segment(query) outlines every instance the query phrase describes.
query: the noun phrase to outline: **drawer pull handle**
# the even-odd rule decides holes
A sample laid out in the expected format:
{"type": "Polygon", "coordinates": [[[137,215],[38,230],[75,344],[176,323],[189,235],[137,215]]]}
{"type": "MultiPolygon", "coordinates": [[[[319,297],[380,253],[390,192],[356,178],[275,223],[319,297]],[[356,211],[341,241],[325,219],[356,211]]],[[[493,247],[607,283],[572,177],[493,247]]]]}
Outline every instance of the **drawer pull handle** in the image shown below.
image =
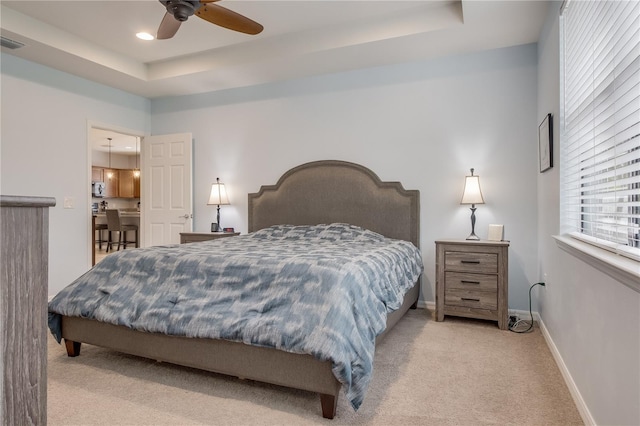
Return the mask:
{"type": "Polygon", "coordinates": [[[461,283],[466,284],[478,285],[481,283],[478,281],[473,281],[461,280],[461,283]]]}
{"type": "Polygon", "coordinates": [[[481,300],[479,299],[471,298],[467,298],[461,297],[461,300],[466,301],[478,302],[481,300]]]}
{"type": "Polygon", "coordinates": [[[461,260],[461,263],[464,264],[480,264],[480,261],[478,260],[461,260]]]}

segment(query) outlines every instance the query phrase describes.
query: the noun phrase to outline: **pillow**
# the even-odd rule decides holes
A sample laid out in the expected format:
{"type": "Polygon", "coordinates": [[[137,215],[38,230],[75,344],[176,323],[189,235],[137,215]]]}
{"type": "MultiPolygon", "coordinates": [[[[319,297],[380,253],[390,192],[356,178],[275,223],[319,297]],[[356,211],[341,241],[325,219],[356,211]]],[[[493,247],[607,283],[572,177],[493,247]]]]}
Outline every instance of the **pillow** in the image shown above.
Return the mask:
{"type": "Polygon", "coordinates": [[[273,240],[278,239],[296,240],[301,239],[313,239],[335,241],[383,241],[385,237],[372,231],[353,225],[342,223],[332,223],[334,224],[306,225],[276,225],[262,229],[251,234],[253,238],[273,240]]]}
{"type": "Polygon", "coordinates": [[[319,227],[323,227],[319,232],[317,237],[327,240],[342,241],[346,240],[355,241],[382,241],[386,238],[379,234],[369,230],[353,225],[341,223],[335,223],[328,225],[318,225],[319,227]]]}

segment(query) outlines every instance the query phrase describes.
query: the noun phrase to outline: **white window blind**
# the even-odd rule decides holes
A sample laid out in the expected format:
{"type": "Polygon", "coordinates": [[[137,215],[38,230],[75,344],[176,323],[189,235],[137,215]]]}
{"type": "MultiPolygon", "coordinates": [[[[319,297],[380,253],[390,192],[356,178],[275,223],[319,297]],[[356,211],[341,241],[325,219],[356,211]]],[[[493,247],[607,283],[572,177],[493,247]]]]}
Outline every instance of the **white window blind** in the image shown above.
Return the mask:
{"type": "Polygon", "coordinates": [[[561,222],[563,232],[640,261],[640,1],[596,1],[574,0],[565,3],[561,17],[562,82],[563,100],[561,107],[561,222]]]}

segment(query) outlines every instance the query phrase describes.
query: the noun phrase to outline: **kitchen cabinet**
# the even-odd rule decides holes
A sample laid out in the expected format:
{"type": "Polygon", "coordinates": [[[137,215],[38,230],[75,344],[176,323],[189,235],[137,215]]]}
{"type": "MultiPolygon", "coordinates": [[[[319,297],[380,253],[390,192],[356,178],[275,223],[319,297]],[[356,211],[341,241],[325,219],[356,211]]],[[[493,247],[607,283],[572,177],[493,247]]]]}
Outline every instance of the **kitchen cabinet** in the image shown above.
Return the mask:
{"type": "Polygon", "coordinates": [[[140,198],[140,178],[135,176],[134,170],[130,169],[120,169],[118,178],[119,182],[119,189],[118,198],[140,198]]]}
{"type": "Polygon", "coordinates": [[[122,169],[118,171],[118,189],[119,187],[118,196],[120,198],[134,198],[134,181],[136,180],[133,175],[133,170],[126,170],[122,169]]]}
{"type": "Polygon", "coordinates": [[[103,182],[104,180],[103,168],[99,167],[92,167],[92,182],[103,182]]]}
{"type": "Polygon", "coordinates": [[[140,198],[140,178],[134,175],[134,170],[130,169],[114,169],[98,167],[92,167],[92,182],[100,181],[105,182],[105,198],[140,198]],[[110,173],[113,177],[109,177],[110,173]]]}
{"type": "Polygon", "coordinates": [[[115,198],[119,197],[119,174],[117,169],[111,169],[105,168],[104,170],[103,168],[105,187],[105,198],[115,198]]]}

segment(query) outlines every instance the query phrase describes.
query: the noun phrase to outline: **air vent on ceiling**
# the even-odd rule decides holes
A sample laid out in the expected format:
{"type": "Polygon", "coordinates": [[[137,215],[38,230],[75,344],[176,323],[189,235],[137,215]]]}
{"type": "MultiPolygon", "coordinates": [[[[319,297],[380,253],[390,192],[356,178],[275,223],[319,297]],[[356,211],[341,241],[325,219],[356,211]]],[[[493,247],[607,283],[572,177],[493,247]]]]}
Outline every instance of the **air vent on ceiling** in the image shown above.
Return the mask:
{"type": "Polygon", "coordinates": [[[12,49],[17,49],[24,46],[26,45],[22,43],[8,38],[3,36],[0,36],[0,45],[7,48],[12,49]]]}

